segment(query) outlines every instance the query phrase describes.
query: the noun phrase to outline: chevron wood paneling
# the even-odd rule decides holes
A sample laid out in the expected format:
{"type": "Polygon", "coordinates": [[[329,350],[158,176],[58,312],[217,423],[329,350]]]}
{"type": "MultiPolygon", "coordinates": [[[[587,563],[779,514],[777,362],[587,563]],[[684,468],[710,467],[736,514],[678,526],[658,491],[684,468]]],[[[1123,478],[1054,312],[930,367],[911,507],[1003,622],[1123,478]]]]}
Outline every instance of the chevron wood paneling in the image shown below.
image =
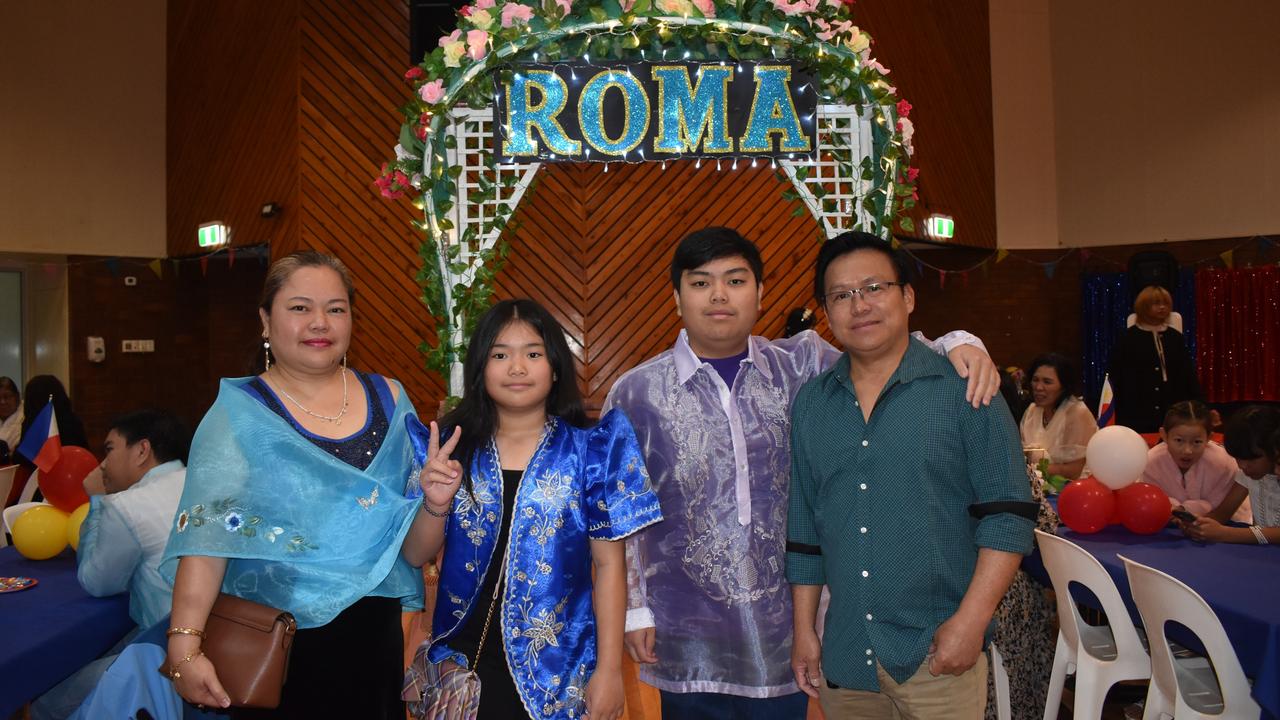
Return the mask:
{"type": "Polygon", "coordinates": [[[498,297],[530,297],[546,305],[565,327],[578,358],[579,380],[590,405],[598,408],[616,377],[635,364],[670,347],[679,329],[669,277],[670,255],[681,237],[698,228],[713,225],[732,226],[761,246],[766,268],[764,308],[756,332],[772,337],[781,333],[788,311],[806,304],[811,291],[811,269],[821,230],[809,215],[792,216],[799,204],[781,199],[782,186],[768,166],[718,172],[713,164],[676,163],[611,166],[608,172],[596,164],[545,165],[538,175],[537,187],[516,212],[519,228],[507,238],[512,247],[507,266],[498,277],[498,297]]]}

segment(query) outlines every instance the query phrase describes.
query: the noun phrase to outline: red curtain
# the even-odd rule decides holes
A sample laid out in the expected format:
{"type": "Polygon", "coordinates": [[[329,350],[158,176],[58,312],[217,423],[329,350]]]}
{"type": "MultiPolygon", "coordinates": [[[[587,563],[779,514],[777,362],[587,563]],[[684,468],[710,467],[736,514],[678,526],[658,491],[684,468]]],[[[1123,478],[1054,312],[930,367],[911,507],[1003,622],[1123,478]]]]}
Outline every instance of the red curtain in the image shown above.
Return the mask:
{"type": "Polygon", "coordinates": [[[1196,273],[1197,357],[1198,375],[1208,402],[1280,401],[1280,268],[1274,265],[1257,268],[1227,269],[1205,269],[1196,273]]]}

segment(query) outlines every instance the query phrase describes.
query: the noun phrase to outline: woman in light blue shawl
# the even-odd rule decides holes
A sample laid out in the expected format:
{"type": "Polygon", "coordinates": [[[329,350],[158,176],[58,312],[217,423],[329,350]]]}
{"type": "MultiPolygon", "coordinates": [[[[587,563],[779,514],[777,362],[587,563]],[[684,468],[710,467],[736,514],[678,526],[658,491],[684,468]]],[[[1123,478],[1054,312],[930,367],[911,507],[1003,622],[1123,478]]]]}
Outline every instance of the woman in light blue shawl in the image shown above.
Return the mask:
{"type": "Polygon", "coordinates": [[[401,607],[422,607],[421,575],[399,555],[402,543],[419,512],[420,500],[405,498],[404,489],[413,469],[413,454],[404,423],[415,411],[397,382],[346,368],[345,355],[351,339],[353,289],[346,269],[337,258],[306,251],[278,260],[268,272],[260,307],[267,370],[255,377],[223,380],[217,399],[193,438],[187,482],[160,571],[175,582],[166,667],[181,697],[192,703],[226,708],[230,702],[218,679],[219,670],[200,652],[201,632],[218,590],[293,613],[299,623],[281,705],[271,717],[404,718],[404,705],[399,699],[403,651],[401,607]]]}

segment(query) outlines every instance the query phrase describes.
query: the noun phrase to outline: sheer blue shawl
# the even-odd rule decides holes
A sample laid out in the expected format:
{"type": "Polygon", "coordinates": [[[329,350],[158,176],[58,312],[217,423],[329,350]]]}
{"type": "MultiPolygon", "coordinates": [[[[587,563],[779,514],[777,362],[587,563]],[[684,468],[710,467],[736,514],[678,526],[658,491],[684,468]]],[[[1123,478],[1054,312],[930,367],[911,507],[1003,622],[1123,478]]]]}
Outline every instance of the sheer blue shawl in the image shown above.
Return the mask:
{"type": "Polygon", "coordinates": [[[404,420],[415,412],[402,389],[384,441],[372,463],[363,471],[324,452],[299,434],[291,424],[241,389],[251,378],[223,379],[217,400],[203,419],[193,439],[185,487],[160,569],[165,578],[173,582],[179,558],[188,554],[229,558],[222,591],[293,613],[302,629],[323,625],[363,596],[397,597],[407,609],[422,608],[423,594],[422,574],[402,559],[399,552],[421,500],[404,497],[406,483],[414,473],[413,456],[404,420]]]}

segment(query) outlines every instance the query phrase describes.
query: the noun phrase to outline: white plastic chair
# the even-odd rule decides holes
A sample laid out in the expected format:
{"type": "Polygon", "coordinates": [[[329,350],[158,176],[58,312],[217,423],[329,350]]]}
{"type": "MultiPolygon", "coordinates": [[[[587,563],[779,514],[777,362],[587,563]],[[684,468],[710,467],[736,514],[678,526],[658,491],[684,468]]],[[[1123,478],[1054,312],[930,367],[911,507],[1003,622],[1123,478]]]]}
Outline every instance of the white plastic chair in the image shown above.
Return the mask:
{"type": "Polygon", "coordinates": [[[1146,679],[1151,676],[1151,663],[1140,636],[1114,583],[1102,565],[1085,550],[1063,538],[1037,530],[1036,534],[1045,567],[1049,574],[1055,591],[1060,626],[1044,716],[1045,720],[1057,720],[1066,675],[1076,675],[1073,716],[1074,720],[1098,720],[1109,688],[1118,681],[1146,679]],[[1101,603],[1109,623],[1105,626],[1091,626],[1084,621],[1070,593],[1070,583],[1077,583],[1090,590],[1101,603]]]}
{"type": "Polygon", "coordinates": [[[995,644],[991,642],[990,649],[993,682],[995,693],[997,720],[1011,720],[1011,709],[1009,683],[1008,677],[1003,662],[1002,656],[995,644]]]}
{"type": "Polygon", "coordinates": [[[19,517],[27,510],[33,507],[49,504],[44,502],[25,502],[18,503],[3,510],[3,519],[5,532],[12,534],[13,525],[19,517]]]}
{"type": "Polygon", "coordinates": [[[17,503],[27,503],[33,500],[35,493],[38,488],[38,482],[39,470],[33,470],[27,481],[26,485],[17,499],[17,503]]]}
{"type": "Polygon", "coordinates": [[[1217,616],[1200,595],[1180,581],[1161,571],[1119,556],[1124,563],[1132,594],[1151,640],[1153,673],[1145,705],[1144,720],[1173,716],[1179,719],[1214,720],[1257,719],[1262,711],[1251,695],[1251,689],[1234,650],[1217,616]],[[1190,630],[1199,638],[1209,655],[1209,662],[1201,657],[1183,657],[1166,641],[1165,624],[1171,621],[1179,623],[1190,630]]]}

